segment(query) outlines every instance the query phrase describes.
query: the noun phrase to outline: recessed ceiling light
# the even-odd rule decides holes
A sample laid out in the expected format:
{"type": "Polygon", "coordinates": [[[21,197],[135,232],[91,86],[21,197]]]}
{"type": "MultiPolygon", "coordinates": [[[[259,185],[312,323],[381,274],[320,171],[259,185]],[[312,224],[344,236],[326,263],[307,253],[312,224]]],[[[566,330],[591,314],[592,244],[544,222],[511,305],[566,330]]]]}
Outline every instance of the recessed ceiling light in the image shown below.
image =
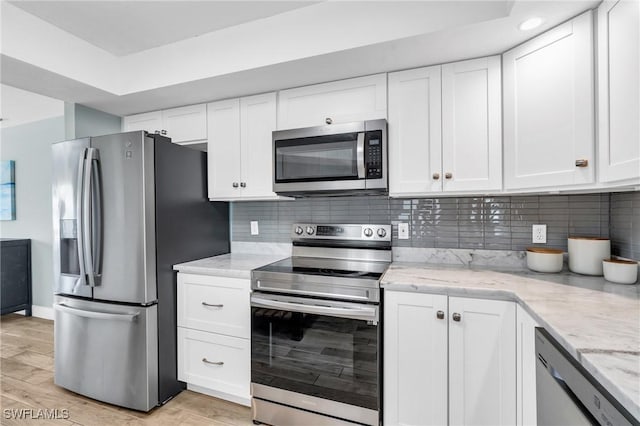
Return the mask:
{"type": "Polygon", "coordinates": [[[519,29],[523,31],[527,31],[535,28],[539,26],[543,22],[541,18],[537,17],[533,17],[524,21],[519,25],[519,29]]]}

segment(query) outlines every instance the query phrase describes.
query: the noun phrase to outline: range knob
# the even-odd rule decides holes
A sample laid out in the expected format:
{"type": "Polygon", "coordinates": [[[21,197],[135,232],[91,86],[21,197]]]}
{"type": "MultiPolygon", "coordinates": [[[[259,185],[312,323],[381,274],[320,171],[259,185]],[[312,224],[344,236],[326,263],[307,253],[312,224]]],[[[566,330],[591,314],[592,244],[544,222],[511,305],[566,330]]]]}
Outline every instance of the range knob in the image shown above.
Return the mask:
{"type": "Polygon", "coordinates": [[[373,230],[370,228],[365,228],[363,232],[366,237],[371,237],[373,234],[373,230]]]}
{"type": "Polygon", "coordinates": [[[379,228],[377,231],[377,235],[382,238],[386,236],[386,230],[383,228],[379,228]]]}
{"type": "Polygon", "coordinates": [[[313,228],[309,226],[309,227],[306,228],[306,233],[309,235],[313,235],[315,231],[314,230],[313,228]]]}
{"type": "Polygon", "coordinates": [[[304,232],[303,231],[302,227],[298,226],[295,229],[295,234],[300,235],[304,232]]]}

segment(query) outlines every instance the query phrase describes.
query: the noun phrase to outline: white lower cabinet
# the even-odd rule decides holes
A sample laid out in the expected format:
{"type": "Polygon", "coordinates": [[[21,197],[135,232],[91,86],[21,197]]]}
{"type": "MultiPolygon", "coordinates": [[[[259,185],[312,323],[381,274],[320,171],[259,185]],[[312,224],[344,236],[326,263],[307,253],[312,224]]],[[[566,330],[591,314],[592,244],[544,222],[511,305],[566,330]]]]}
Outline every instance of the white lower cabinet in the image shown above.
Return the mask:
{"type": "Polygon", "coordinates": [[[517,356],[516,360],[517,368],[517,392],[518,396],[517,407],[517,426],[533,426],[537,425],[536,384],[536,363],[535,340],[535,328],[538,324],[522,307],[518,305],[516,310],[517,332],[517,356]]]}
{"type": "Polygon", "coordinates": [[[189,389],[206,393],[227,400],[246,405],[250,403],[250,280],[215,276],[179,273],[178,280],[177,315],[178,321],[178,379],[187,382],[189,389]]]}
{"type": "Polygon", "coordinates": [[[385,291],[384,358],[384,425],[514,425],[516,421],[516,308],[514,302],[466,298],[404,292],[385,291]]]}

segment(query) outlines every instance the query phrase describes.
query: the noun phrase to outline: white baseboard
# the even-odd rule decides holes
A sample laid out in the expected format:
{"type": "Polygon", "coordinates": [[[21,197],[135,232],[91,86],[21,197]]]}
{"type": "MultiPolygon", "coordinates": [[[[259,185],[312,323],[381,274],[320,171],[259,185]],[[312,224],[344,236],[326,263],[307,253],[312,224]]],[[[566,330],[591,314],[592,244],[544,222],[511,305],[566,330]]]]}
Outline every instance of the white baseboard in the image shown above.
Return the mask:
{"type": "Polygon", "coordinates": [[[208,395],[217,398],[222,399],[236,403],[242,405],[250,407],[251,405],[251,401],[250,396],[246,397],[243,397],[209,389],[204,387],[187,383],[187,389],[191,391],[208,395]]]}
{"type": "MultiPolygon", "coordinates": [[[[50,320],[54,320],[54,311],[52,307],[41,306],[37,305],[32,305],[32,316],[44,319],[50,320]]],[[[25,310],[15,312],[16,314],[25,315],[25,310]]]]}

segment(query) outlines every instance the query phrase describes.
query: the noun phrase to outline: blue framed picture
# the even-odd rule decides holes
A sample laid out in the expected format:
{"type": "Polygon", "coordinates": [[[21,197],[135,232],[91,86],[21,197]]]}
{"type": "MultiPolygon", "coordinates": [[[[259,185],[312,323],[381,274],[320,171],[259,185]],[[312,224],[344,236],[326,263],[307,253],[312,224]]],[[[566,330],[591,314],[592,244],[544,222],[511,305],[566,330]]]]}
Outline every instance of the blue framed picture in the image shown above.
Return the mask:
{"type": "Polygon", "coordinates": [[[15,161],[10,160],[8,161],[0,161],[0,220],[16,220],[15,194],[15,161]]]}

